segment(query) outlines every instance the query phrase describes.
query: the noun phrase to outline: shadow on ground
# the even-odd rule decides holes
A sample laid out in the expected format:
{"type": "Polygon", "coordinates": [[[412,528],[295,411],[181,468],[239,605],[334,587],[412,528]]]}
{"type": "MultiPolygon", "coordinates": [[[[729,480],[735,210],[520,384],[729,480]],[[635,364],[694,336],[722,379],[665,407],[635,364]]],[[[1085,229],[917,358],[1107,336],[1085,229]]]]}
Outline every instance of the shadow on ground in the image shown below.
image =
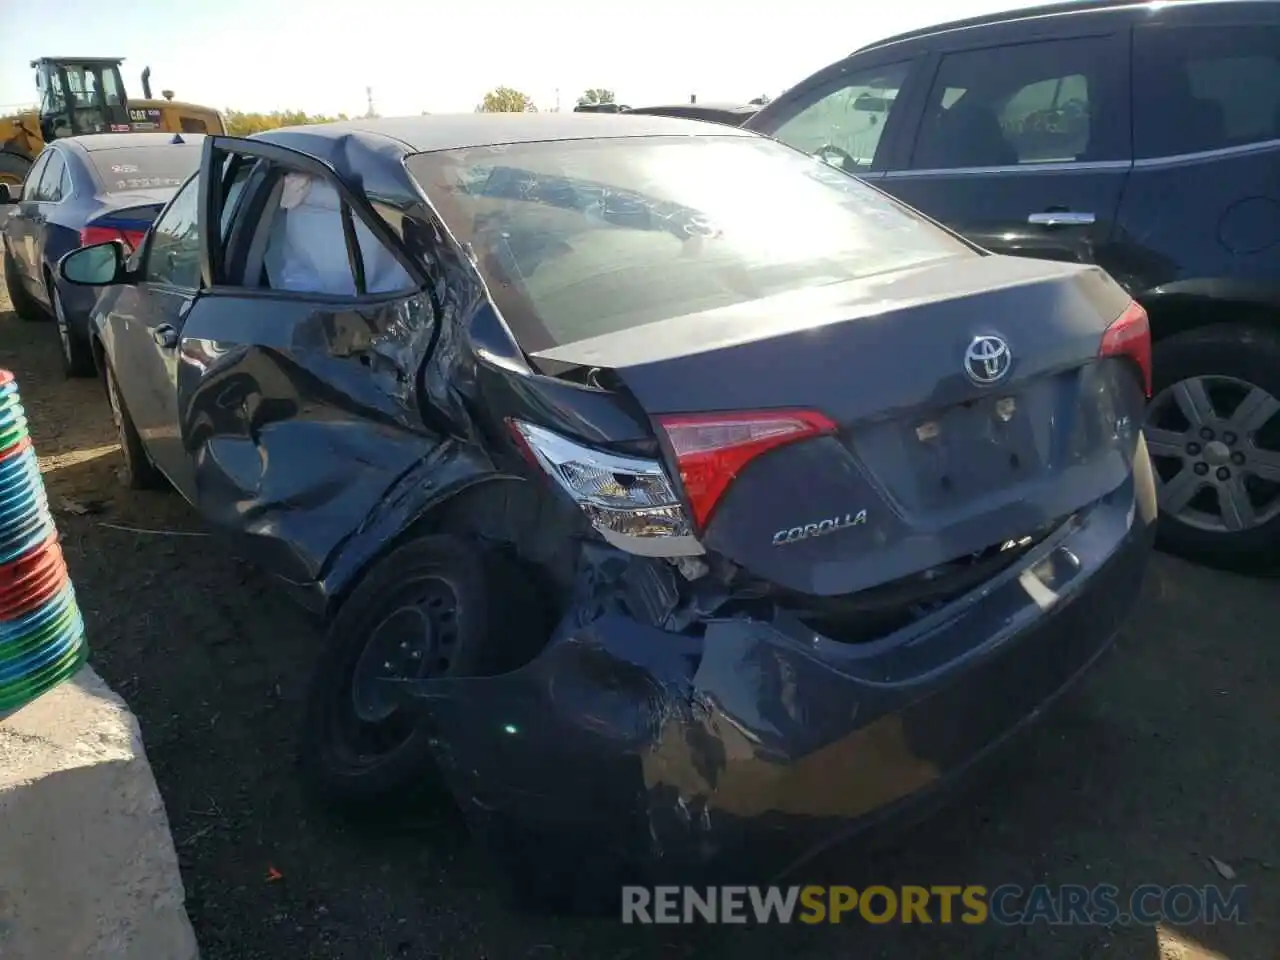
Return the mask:
{"type": "MultiPolygon", "coordinates": [[[[72,571],[89,623],[95,666],[137,711],[170,817],[189,895],[189,910],[206,960],[265,958],[592,958],[767,958],[785,950],[791,960],[861,957],[1052,960],[1197,956],[1148,928],[846,925],[837,928],[684,930],[529,917],[511,913],[447,809],[374,827],[339,823],[321,815],[299,795],[292,769],[293,735],[317,629],[256,574],[197,537],[127,532],[101,523],[199,532],[199,521],[173,494],[132,495],[118,486],[108,457],[49,462],[49,488],[101,503],[101,514],[60,516],[72,571]]],[[[1249,890],[1248,925],[1190,926],[1180,933],[1235,960],[1275,955],[1280,901],[1280,797],[1279,593],[1273,585],[1157,558],[1137,612],[1115,654],[973,793],[910,835],[908,844],[870,856],[846,851],[813,870],[814,882],[899,884],[1110,883],[1126,892],[1141,884],[1226,884],[1208,858],[1229,864],[1249,890]]],[[[17,371],[40,453],[49,456],[111,444],[106,405],[96,384],[61,383],[52,332],[0,315],[0,363],[17,371]]]]}

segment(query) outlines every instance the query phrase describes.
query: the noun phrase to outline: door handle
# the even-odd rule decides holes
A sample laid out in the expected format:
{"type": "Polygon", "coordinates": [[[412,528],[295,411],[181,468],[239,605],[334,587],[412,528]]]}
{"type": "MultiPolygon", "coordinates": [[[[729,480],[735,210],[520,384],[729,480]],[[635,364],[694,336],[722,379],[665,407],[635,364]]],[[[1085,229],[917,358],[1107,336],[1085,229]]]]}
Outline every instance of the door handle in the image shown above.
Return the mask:
{"type": "Polygon", "coordinates": [[[1096,219],[1095,214],[1086,212],[1062,211],[1044,211],[1046,212],[1031,213],[1027,218],[1027,223],[1035,225],[1050,226],[1089,225],[1095,223],[1096,219]]]}
{"type": "Polygon", "coordinates": [[[152,337],[155,343],[162,347],[171,349],[177,346],[179,338],[178,332],[175,328],[168,324],[162,324],[153,329],[152,333],[152,337]]]}

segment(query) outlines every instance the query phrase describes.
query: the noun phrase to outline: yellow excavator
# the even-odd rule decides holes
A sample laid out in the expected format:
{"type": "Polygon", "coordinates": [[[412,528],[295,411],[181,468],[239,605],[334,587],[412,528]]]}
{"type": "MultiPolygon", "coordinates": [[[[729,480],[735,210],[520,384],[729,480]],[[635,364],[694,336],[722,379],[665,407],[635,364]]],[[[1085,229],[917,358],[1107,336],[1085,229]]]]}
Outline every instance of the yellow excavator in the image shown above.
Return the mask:
{"type": "Polygon", "coordinates": [[[152,99],[149,67],[142,72],[143,99],[127,98],[119,67],[124,58],[78,57],[44,57],[31,61],[30,66],[36,70],[38,108],[0,118],[0,183],[20,185],[30,165],[48,141],[67,136],[106,132],[162,131],[225,134],[224,119],[216,109],[173,100],[171,91],[162,91],[162,99],[152,99]]]}

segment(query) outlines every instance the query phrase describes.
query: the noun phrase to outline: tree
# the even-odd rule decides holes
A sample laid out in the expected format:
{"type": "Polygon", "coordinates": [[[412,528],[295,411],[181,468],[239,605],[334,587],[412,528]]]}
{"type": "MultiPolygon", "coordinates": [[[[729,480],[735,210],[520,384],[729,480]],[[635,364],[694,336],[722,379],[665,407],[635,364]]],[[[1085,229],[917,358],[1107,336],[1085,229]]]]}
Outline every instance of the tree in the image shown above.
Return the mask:
{"type": "Polygon", "coordinates": [[[514,88],[505,86],[499,86],[485,94],[481,103],[475,108],[475,112],[536,112],[537,108],[530,97],[526,94],[514,88]]]}
{"type": "Polygon", "coordinates": [[[275,111],[268,113],[245,112],[228,109],[223,111],[228,135],[245,136],[281,127],[330,122],[348,119],[347,115],[340,113],[335,116],[319,115],[309,115],[302,111],[275,111]]]}
{"type": "Polygon", "coordinates": [[[761,96],[749,101],[749,105],[765,106],[771,102],[771,98],[766,94],[762,94],[761,96]]]}
{"type": "Polygon", "coordinates": [[[616,104],[614,92],[611,90],[603,88],[592,88],[585,91],[578,99],[578,105],[616,104]]]}

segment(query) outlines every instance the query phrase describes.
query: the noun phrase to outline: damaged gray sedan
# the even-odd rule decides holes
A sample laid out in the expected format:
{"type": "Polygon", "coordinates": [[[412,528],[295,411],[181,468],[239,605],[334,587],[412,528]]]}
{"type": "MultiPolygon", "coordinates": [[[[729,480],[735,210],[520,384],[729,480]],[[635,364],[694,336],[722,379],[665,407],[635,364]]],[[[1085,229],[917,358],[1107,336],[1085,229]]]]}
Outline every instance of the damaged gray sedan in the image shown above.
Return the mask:
{"type": "Polygon", "coordinates": [[[855,179],[764,137],[723,126],[643,115],[480,115],[356,121],[205,141],[203,162],[131,255],[114,242],[83,248],[60,261],[65,281],[103,288],[93,317],[93,350],[117,421],[129,483],[169,482],[233,543],[330,622],[314,671],[300,746],[306,779],[329,800],[377,805],[428,777],[443,778],[477,835],[526,887],[554,896],[622,881],[769,880],[837,841],[931,797],[1037,714],[1106,650],[1132,604],[1147,562],[1157,505],[1139,422],[1151,375],[1146,314],[1097,267],[991,256],[855,179]]]}

